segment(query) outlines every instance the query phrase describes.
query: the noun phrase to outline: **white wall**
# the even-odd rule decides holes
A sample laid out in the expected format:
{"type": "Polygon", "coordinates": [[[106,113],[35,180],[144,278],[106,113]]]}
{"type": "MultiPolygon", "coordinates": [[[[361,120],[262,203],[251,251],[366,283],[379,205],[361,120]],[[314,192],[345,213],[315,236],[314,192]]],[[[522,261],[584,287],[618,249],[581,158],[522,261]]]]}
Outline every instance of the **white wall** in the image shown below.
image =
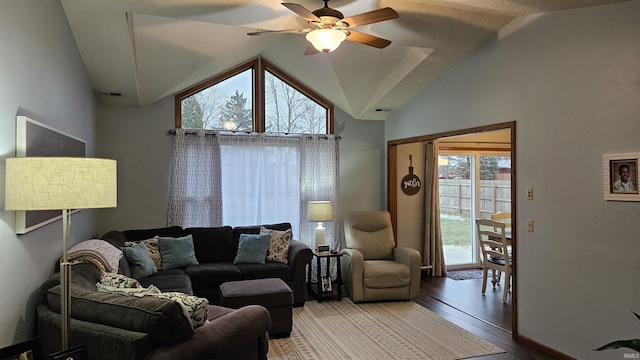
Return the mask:
{"type": "MultiPolygon", "coordinates": [[[[26,115],[62,131],[87,141],[87,156],[96,156],[96,102],[73,38],[59,1],[24,0],[16,1],[0,1],[0,47],[2,51],[0,58],[0,165],[0,237],[2,244],[0,256],[0,348],[35,336],[35,306],[38,300],[38,290],[41,283],[53,274],[54,265],[62,253],[62,225],[58,221],[24,235],[17,236],[14,229],[15,215],[13,211],[4,211],[4,186],[5,172],[4,159],[15,156],[15,124],[17,115],[26,115]]],[[[97,233],[97,211],[85,211],[74,214],[69,246],[93,236],[97,233]]]]}
{"type": "MultiPolygon", "coordinates": [[[[99,228],[100,234],[113,230],[120,230],[159,227],[166,226],[171,143],[171,136],[166,132],[174,127],[174,103],[171,97],[148,107],[136,108],[99,106],[98,140],[100,156],[118,160],[118,179],[119,187],[118,208],[101,210],[99,228]]],[[[384,123],[380,121],[362,121],[353,119],[340,109],[336,109],[335,122],[336,133],[341,136],[340,145],[340,213],[351,210],[379,210],[384,202],[384,191],[381,186],[383,177],[386,176],[386,166],[382,159],[384,151],[384,123]]]]}
{"type": "Polygon", "coordinates": [[[118,208],[106,209],[100,213],[99,232],[103,234],[111,230],[120,230],[162,227],[167,225],[167,217],[171,140],[168,130],[175,128],[173,98],[168,98],[145,108],[98,106],[98,151],[101,157],[117,159],[118,163],[118,208]]]}
{"type": "Polygon", "coordinates": [[[560,12],[517,19],[494,39],[467,57],[386,121],[386,139],[390,140],[515,120],[517,137],[517,198],[518,320],[520,334],[578,359],[604,359],[621,358],[631,350],[597,352],[591,350],[612,340],[638,337],[638,321],[630,311],[640,312],[638,277],[640,270],[639,231],[640,202],[612,202],[603,200],[602,154],[640,151],[640,2],[635,0],[622,3],[560,12]],[[535,220],[535,233],[524,232],[527,217],[535,220]],[[534,187],[534,201],[527,201],[524,196],[526,187],[534,187]]]}

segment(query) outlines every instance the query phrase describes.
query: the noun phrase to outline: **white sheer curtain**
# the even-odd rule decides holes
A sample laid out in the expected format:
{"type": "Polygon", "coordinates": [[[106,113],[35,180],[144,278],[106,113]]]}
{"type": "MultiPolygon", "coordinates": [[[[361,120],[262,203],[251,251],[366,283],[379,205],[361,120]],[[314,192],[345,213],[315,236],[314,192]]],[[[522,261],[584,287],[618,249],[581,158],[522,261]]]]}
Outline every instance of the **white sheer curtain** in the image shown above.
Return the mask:
{"type": "Polygon", "coordinates": [[[300,198],[300,137],[291,135],[260,133],[235,133],[222,136],[220,140],[222,164],[222,218],[224,225],[234,226],[286,222],[291,223],[294,238],[299,239],[300,214],[298,210],[300,198]]]}
{"type": "Polygon", "coordinates": [[[193,130],[176,129],[173,141],[169,198],[168,221],[168,226],[199,227],[222,226],[222,208],[220,200],[222,195],[220,174],[221,164],[219,138],[219,133],[215,131],[193,130]]]}

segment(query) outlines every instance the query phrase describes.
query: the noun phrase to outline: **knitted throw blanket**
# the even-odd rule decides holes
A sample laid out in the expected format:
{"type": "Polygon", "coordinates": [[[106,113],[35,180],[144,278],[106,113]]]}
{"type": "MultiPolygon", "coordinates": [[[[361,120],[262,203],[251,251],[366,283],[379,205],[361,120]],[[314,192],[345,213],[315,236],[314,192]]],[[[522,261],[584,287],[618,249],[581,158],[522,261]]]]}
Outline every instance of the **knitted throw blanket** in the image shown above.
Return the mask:
{"type": "Polygon", "coordinates": [[[123,255],[122,251],[104,240],[94,239],[90,239],[82,242],[72,247],[68,252],[68,262],[78,261],[89,262],[94,264],[101,270],[106,272],[115,273],[118,271],[119,262],[123,255]]]}

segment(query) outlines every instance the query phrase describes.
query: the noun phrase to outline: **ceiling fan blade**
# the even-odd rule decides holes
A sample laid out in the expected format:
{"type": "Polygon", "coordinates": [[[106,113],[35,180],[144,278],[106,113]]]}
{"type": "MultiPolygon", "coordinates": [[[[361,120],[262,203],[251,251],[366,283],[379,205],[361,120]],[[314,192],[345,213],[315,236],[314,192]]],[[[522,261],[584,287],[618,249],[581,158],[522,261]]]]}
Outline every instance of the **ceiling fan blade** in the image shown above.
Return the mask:
{"type": "Polygon", "coordinates": [[[314,55],[320,53],[312,44],[309,44],[304,54],[305,55],[314,55]]]}
{"type": "Polygon", "coordinates": [[[342,22],[346,22],[349,26],[351,28],[369,24],[392,19],[399,17],[398,13],[390,7],[379,9],[359,14],[343,19],[342,22]]]}
{"type": "Polygon", "coordinates": [[[308,32],[308,29],[290,29],[286,30],[275,30],[271,31],[269,30],[254,32],[250,32],[246,34],[250,36],[269,34],[293,33],[302,34],[308,32]]]}
{"type": "Polygon", "coordinates": [[[381,49],[386,47],[391,44],[390,40],[385,39],[372,35],[360,32],[349,30],[349,34],[347,36],[346,40],[374,47],[381,49]]]}
{"type": "Polygon", "coordinates": [[[311,22],[321,22],[321,20],[315,15],[310,11],[303,6],[299,4],[293,3],[285,3],[287,2],[281,4],[286,7],[293,12],[311,22]]]}

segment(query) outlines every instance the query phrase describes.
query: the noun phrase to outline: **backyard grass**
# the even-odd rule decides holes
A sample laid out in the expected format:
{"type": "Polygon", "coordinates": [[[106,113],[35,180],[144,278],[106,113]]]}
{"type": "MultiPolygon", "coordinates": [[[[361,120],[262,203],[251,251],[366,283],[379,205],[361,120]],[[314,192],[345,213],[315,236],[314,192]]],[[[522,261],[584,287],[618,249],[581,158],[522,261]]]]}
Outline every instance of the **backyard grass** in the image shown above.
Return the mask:
{"type": "Polygon", "coordinates": [[[472,237],[471,218],[459,215],[441,214],[441,225],[443,245],[466,246],[471,246],[472,237]]]}

